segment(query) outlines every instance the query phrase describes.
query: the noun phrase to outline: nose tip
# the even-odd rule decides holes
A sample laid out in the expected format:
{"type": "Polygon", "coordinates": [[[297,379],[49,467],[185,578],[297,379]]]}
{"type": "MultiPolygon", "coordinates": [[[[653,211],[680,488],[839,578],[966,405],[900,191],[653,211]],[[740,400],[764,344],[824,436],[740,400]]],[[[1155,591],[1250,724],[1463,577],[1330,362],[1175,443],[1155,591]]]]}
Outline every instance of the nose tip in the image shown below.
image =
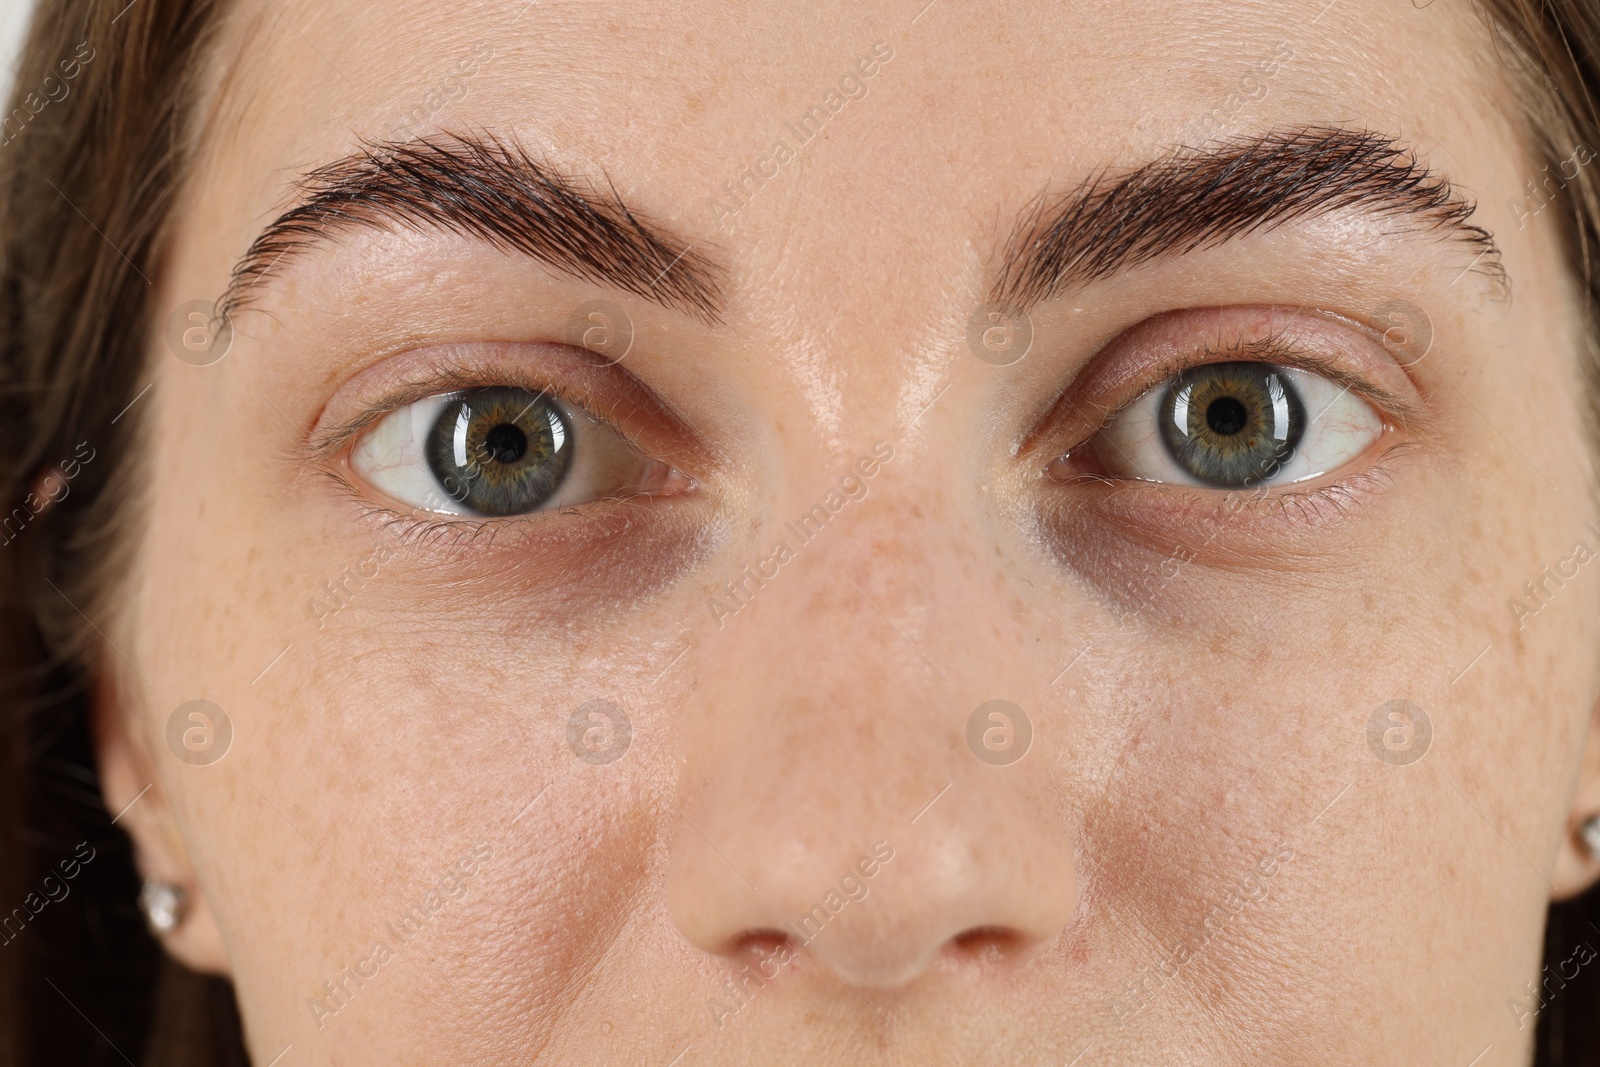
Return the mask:
{"type": "Polygon", "coordinates": [[[1052,943],[1069,921],[1076,905],[1076,875],[1066,851],[1052,847],[1021,856],[1013,841],[990,840],[980,847],[963,833],[935,837],[931,831],[926,835],[910,835],[898,850],[887,849],[894,858],[882,865],[873,894],[834,915],[828,925],[803,942],[816,959],[843,979],[863,988],[889,989],[910,985],[940,963],[960,966],[977,960],[1018,962],[1036,947],[1052,943]]]}
{"type": "Polygon", "coordinates": [[[736,957],[756,946],[785,943],[793,954],[809,956],[839,978],[863,990],[907,987],[936,967],[1020,962],[1038,947],[1052,943],[1071,918],[1077,903],[1076,871],[1061,828],[1043,826],[1040,812],[1008,811],[1013,823],[1002,833],[970,809],[944,821],[931,816],[890,840],[883,838],[850,852],[827,847],[801,836],[763,838],[721,848],[697,830],[679,841],[669,875],[669,911],[685,938],[709,953],[736,957]]]}
{"type": "Polygon", "coordinates": [[[940,942],[938,938],[921,939],[914,937],[864,938],[817,946],[814,955],[832,972],[851,985],[866,990],[890,990],[911,985],[943,958],[958,964],[986,957],[997,956],[1011,960],[1021,956],[1035,943],[1046,941],[1047,937],[1033,937],[1013,929],[989,926],[972,928],[940,942]]]}

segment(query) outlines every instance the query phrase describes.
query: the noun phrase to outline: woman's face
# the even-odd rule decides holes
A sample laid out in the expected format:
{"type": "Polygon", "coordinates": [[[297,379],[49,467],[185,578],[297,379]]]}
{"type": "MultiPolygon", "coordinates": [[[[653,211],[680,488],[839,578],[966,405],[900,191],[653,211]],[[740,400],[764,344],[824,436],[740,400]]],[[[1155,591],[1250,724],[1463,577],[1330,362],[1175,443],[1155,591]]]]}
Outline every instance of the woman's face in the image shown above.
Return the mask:
{"type": "MultiPolygon", "coordinates": [[[[154,297],[139,551],[108,633],[101,737],[109,803],[134,835],[146,875],[188,886],[193,903],[168,948],[234,980],[259,1064],[524,1063],[1524,1063],[1530,1046],[1545,908],[1594,878],[1569,829],[1600,797],[1584,754],[1595,700],[1599,540],[1556,171],[1539,172],[1521,146],[1526,119],[1487,29],[1464,0],[1104,5],[824,4],[239,2],[213,46],[195,161],[154,297]],[[231,336],[206,333],[235,267],[231,336]]],[[[1589,145],[1556,145],[1567,179],[1591,160],[1589,145]]]]}

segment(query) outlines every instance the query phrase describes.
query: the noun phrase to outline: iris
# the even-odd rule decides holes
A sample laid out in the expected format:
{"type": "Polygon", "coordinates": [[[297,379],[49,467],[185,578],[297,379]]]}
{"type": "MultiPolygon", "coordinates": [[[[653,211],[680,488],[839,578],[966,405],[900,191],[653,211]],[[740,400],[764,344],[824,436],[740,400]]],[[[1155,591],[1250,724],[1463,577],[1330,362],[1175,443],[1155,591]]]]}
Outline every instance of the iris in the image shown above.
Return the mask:
{"type": "Polygon", "coordinates": [[[546,394],[512,387],[493,387],[467,391],[448,398],[427,434],[423,449],[429,468],[445,492],[458,503],[479,514],[495,516],[519,515],[536,509],[559,489],[573,462],[572,430],[553,399],[546,394]]]}
{"type": "Polygon", "coordinates": [[[1163,444],[1174,461],[1201,482],[1217,487],[1239,487],[1266,480],[1293,455],[1306,429],[1305,406],[1296,388],[1280,368],[1257,362],[1229,362],[1198,366],[1173,377],[1160,401],[1157,420],[1163,444]]]}

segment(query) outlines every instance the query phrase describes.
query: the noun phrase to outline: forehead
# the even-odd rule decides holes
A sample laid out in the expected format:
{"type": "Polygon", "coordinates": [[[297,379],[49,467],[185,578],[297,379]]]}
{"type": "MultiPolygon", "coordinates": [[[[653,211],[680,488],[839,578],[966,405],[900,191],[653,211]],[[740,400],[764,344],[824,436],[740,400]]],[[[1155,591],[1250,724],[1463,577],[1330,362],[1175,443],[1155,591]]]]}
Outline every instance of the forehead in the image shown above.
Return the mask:
{"type": "MultiPolygon", "coordinates": [[[[480,129],[511,136],[549,160],[610,182],[630,205],[709,245],[733,247],[770,270],[804,248],[861,261],[876,246],[887,261],[923,254],[914,235],[949,232],[968,258],[983,258],[1030,195],[1160,151],[1271,126],[1356,124],[1420,147],[1431,165],[1469,188],[1484,178],[1477,141],[1510,135],[1492,102],[1505,95],[1485,26],[1465,0],[1441,0],[1423,8],[1380,0],[1063,4],[834,4],[610,3],[513,0],[466,3],[241,0],[217,49],[221,77],[207,129],[208,162],[231,190],[232,224],[242,245],[299,173],[367,141],[480,129]]],[[[977,269],[958,256],[940,269],[977,269]]]]}

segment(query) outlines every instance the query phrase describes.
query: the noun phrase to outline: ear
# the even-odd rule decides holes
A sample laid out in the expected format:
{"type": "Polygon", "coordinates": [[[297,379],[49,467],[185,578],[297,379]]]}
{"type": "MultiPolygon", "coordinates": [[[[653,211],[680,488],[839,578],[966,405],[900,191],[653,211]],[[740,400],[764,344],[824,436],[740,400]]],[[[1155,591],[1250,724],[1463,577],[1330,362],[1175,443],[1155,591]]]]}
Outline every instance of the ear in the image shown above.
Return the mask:
{"type": "Polygon", "coordinates": [[[137,870],[143,880],[175,884],[185,892],[185,905],[180,921],[171,931],[158,935],[166,951],[192,970],[227,976],[231,971],[219,929],[194,870],[162,787],[156,757],[130,727],[131,704],[120,698],[121,688],[110,671],[93,685],[93,731],[103,799],[117,826],[129,835],[133,843],[137,870]]]}
{"type": "Polygon", "coordinates": [[[1584,842],[1579,829],[1586,820],[1600,813],[1600,705],[1591,715],[1586,735],[1583,755],[1568,817],[1568,826],[1556,859],[1552,899],[1559,901],[1581,894],[1592,887],[1600,878],[1600,859],[1584,842]]]}

